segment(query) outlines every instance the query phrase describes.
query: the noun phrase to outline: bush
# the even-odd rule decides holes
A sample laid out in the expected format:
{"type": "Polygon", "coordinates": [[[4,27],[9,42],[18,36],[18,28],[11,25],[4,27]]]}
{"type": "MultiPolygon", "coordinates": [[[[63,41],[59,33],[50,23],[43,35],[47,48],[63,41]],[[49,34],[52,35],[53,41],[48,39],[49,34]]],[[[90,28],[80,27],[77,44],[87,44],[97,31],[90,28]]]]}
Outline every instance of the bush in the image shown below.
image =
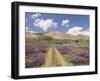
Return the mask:
{"type": "Polygon", "coordinates": [[[33,65],[32,60],[26,60],[25,65],[26,68],[32,68],[33,65]]]}
{"type": "Polygon", "coordinates": [[[43,54],[41,55],[36,55],[32,56],[32,59],[33,67],[36,67],[41,65],[44,64],[45,60],[45,56],[43,54]]]}
{"type": "Polygon", "coordinates": [[[75,54],[73,55],[71,61],[73,63],[76,65],[78,65],[81,64],[79,65],[84,64],[89,64],[89,53],[87,52],[81,52],[83,53],[75,54]]]}
{"type": "Polygon", "coordinates": [[[71,51],[70,47],[64,46],[58,46],[57,48],[61,54],[66,54],[71,51]]]}
{"type": "Polygon", "coordinates": [[[25,50],[26,53],[33,53],[35,50],[35,48],[30,47],[26,47],[25,50]]]}

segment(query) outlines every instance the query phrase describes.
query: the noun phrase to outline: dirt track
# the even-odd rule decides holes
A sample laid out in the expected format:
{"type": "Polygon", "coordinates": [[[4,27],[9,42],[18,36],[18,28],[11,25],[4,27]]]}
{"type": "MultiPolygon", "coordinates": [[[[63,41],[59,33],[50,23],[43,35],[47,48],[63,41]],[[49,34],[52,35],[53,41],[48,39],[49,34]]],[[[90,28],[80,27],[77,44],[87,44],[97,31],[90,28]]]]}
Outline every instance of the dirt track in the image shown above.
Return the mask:
{"type": "Polygon", "coordinates": [[[61,55],[54,45],[51,45],[53,46],[49,46],[51,47],[49,48],[47,53],[46,60],[43,66],[45,67],[56,66],[66,66],[65,58],[61,55]]]}

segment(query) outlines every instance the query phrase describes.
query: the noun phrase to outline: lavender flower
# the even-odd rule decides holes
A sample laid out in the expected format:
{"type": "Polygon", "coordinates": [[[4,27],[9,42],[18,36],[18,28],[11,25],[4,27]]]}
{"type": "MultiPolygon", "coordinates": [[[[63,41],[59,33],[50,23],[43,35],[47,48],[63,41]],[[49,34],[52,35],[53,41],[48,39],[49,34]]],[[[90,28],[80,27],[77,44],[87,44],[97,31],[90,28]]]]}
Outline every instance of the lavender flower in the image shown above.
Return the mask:
{"type": "Polygon", "coordinates": [[[26,53],[33,53],[35,50],[35,48],[31,47],[26,47],[25,50],[26,53]]]}
{"type": "Polygon", "coordinates": [[[73,55],[71,61],[75,64],[89,64],[89,53],[87,52],[81,52],[83,53],[75,54],[73,55]]]}
{"type": "Polygon", "coordinates": [[[62,53],[60,54],[65,54],[69,52],[70,51],[71,51],[70,47],[62,46],[58,46],[57,49],[62,53]]]}
{"type": "Polygon", "coordinates": [[[32,60],[27,60],[25,63],[25,67],[27,68],[31,68],[33,65],[32,60]]]}
{"type": "Polygon", "coordinates": [[[42,65],[45,61],[45,56],[43,55],[34,55],[32,58],[32,62],[34,66],[42,65]]]}

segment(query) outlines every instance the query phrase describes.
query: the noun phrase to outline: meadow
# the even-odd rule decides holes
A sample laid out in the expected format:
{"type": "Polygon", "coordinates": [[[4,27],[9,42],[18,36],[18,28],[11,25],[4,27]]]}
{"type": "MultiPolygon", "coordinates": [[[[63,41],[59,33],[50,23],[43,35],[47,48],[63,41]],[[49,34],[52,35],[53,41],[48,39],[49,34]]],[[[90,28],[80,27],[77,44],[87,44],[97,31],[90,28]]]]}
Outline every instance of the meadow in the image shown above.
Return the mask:
{"type": "Polygon", "coordinates": [[[89,65],[89,40],[78,40],[64,39],[60,40],[56,39],[53,39],[49,37],[41,37],[36,39],[32,38],[25,38],[25,54],[26,52],[25,56],[26,54],[25,59],[25,67],[27,68],[48,67],[56,67],[60,66],[58,67],[65,66],[76,66],[89,65]],[[52,52],[50,52],[51,50],[49,49],[51,48],[56,50],[52,50],[52,52]],[[64,65],[62,61],[62,59],[64,61],[64,65]],[[60,54],[55,54],[58,52],[60,54]],[[51,63],[50,59],[51,60],[53,61],[51,63]],[[53,54],[50,54],[51,53],[53,54]],[[50,57],[51,55],[51,58],[50,57]]]}

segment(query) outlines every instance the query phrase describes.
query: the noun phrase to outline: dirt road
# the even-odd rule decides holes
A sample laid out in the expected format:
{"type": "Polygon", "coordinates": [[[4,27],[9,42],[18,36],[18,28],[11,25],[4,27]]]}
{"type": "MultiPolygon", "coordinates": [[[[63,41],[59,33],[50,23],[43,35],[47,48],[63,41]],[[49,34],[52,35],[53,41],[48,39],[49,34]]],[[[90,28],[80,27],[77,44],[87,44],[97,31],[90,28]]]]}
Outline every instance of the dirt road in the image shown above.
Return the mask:
{"type": "Polygon", "coordinates": [[[46,57],[46,60],[43,66],[45,67],[56,66],[66,66],[66,62],[65,59],[59,52],[56,48],[55,45],[51,45],[49,49],[48,50],[46,57]]]}

